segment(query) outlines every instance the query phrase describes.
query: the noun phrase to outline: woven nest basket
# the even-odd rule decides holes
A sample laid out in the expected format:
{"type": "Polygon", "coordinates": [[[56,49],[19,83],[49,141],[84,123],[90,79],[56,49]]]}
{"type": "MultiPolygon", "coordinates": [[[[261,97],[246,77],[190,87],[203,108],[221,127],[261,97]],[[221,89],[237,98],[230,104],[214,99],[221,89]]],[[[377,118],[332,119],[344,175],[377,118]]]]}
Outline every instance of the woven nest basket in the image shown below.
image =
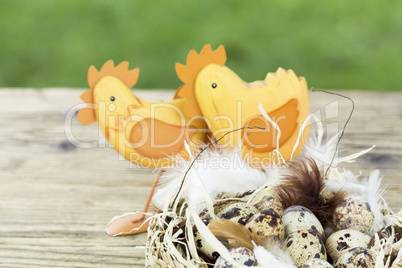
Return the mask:
{"type": "MultiPolygon", "coordinates": [[[[233,203],[242,202],[256,207],[261,212],[261,203],[276,195],[277,187],[286,184],[279,175],[257,189],[239,194],[232,194],[222,193],[210,200],[210,206],[200,212],[188,205],[185,198],[175,199],[166,209],[152,217],[149,224],[145,258],[147,267],[214,267],[214,261],[204,255],[197,247],[194,230],[198,231],[225,260],[229,253],[228,249],[215,237],[201,219],[208,217],[217,218],[219,211],[233,203]]],[[[376,172],[373,181],[378,189],[377,194],[376,206],[380,216],[382,225],[374,231],[366,232],[371,238],[370,252],[374,255],[375,265],[366,267],[385,268],[393,268],[402,267],[402,210],[394,214],[382,197],[384,187],[380,186],[382,180],[376,172]],[[391,229],[382,232],[387,234],[383,237],[380,232],[390,225],[391,229]]],[[[340,171],[336,168],[331,168],[324,182],[342,183],[351,184],[345,180],[345,171],[340,171]]],[[[282,205],[278,205],[274,198],[272,202],[264,205],[264,209],[283,210],[282,205]]],[[[373,188],[369,182],[372,178],[371,174],[367,181],[362,180],[365,188],[373,188]]],[[[300,267],[303,265],[291,263],[280,267],[300,267]]],[[[275,267],[263,263],[257,258],[259,267],[275,267]]],[[[333,267],[359,267],[357,266],[337,266],[333,267]]],[[[322,190],[321,195],[327,195],[322,190]]],[[[238,267],[234,263],[232,267],[238,267]]]]}
{"type": "MultiPolygon", "coordinates": [[[[173,255],[167,250],[165,244],[170,243],[176,244],[175,246],[177,250],[182,256],[184,260],[186,257],[186,252],[182,251],[180,246],[176,243],[172,241],[172,235],[170,231],[174,231],[172,229],[168,229],[169,225],[166,218],[155,217],[151,220],[150,225],[148,231],[148,236],[146,256],[146,267],[178,267],[183,268],[187,267],[185,264],[173,255]]],[[[170,221],[169,223],[174,224],[175,222],[178,224],[184,220],[184,217],[177,217],[174,219],[170,219],[174,222],[170,221]]],[[[194,264],[194,267],[209,267],[200,263],[199,265],[194,264]]]]}
{"type": "MultiPolygon", "coordinates": [[[[194,251],[191,253],[188,247],[195,247],[195,244],[192,239],[186,241],[185,236],[186,236],[183,223],[187,221],[186,214],[188,207],[185,200],[180,200],[175,212],[158,214],[151,218],[148,230],[145,259],[146,259],[146,267],[177,267],[181,268],[194,267],[205,268],[209,267],[207,262],[194,251]]],[[[249,191],[245,193],[234,195],[229,195],[225,193],[220,193],[214,203],[214,210],[216,211],[223,207],[235,202],[248,202],[253,193],[249,191]]],[[[199,216],[205,216],[205,210],[199,216]]],[[[264,197],[264,194],[259,195],[264,197]]]]}

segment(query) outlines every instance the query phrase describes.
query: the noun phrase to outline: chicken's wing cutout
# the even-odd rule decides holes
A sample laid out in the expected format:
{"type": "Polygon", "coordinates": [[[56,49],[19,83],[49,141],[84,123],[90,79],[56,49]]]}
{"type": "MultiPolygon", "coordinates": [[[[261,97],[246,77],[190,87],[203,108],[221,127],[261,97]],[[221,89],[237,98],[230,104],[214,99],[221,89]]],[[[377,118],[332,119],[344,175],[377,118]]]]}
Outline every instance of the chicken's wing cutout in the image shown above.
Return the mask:
{"type": "MultiPolygon", "coordinates": [[[[267,153],[272,151],[278,147],[277,143],[278,133],[277,129],[272,127],[272,125],[261,115],[251,117],[245,124],[244,127],[249,127],[258,126],[265,129],[249,129],[247,128],[242,130],[243,146],[246,148],[255,152],[263,153],[267,153]]],[[[269,117],[278,125],[281,132],[279,140],[279,148],[288,141],[297,128],[297,120],[299,113],[297,107],[299,102],[295,99],[292,99],[279,108],[269,113],[269,117]]]]}
{"type": "Polygon", "coordinates": [[[250,83],[246,83],[232,71],[224,65],[226,58],[224,49],[221,45],[216,51],[212,51],[210,45],[206,45],[199,55],[192,50],[187,59],[187,65],[176,65],[177,76],[184,82],[177,95],[186,97],[190,99],[189,103],[193,103],[191,107],[185,106],[185,112],[189,115],[202,114],[216,139],[223,137],[228,131],[244,127],[251,127],[262,124],[265,130],[246,130],[232,133],[226,136],[220,141],[222,145],[231,148],[240,147],[244,148],[243,152],[245,157],[257,158],[258,166],[274,163],[273,150],[279,147],[279,152],[285,160],[290,160],[294,147],[296,147],[293,156],[297,155],[302,149],[308,134],[308,127],[305,128],[301,137],[301,142],[296,146],[300,129],[303,122],[309,114],[308,93],[306,81],[303,77],[297,77],[292,70],[285,70],[280,68],[274,73],[269,73],[263,81],[257,81],[250,83]],[[261,116],[261,112],[258,107],[259,102],[271,118],[280,128],[281,136],[278,145],[276,141],[277,136],[276,129],[261,116]]]}
{"type": "Polygon", "coordinates": [[[173,156],[178,155],[187,158],[187,153],[184,147],[184,142],[196,147],[203,143],[205,138],[205,131],[194,131],[205,128],[205,123],[201,120],[190,120],[182,112],[187,100],[183,98],[165,102],[150,102],[139,98],[132,93],[130,88],[135,85],[138,79],[139,71],[138,67],[132,70],[128,70],[128,62],[123,62],[117,66],[110,59],[98,72],[95,67],[91,66],[88,73],[88,81],[90,89],[80,96],[89,105],[78,112],[78,119],[82,124],[87,125],[97,121],[102,132],[110,144],[122,155],[128,160],[139,165],[150,168],[168,167],[173,163],[173,156]]]}

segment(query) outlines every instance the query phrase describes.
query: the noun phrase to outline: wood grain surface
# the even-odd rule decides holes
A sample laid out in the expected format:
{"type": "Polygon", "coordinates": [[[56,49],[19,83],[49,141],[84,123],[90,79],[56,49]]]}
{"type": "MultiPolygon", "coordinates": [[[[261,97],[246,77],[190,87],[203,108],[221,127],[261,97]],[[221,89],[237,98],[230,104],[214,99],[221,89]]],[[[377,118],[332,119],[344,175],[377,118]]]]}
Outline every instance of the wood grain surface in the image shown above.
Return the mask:
{"type": "MultiPolygon", "coordinates": [[[[131,211],[141,211],[156,174],[151,170],[133,167],[126,161],[120,158],[114,150],[108,147],[95,124],[88,126],[80,125],[76,118],[66,123],[65,119],[75,105],[81,103],[79,96],[83,91],[57,88],[44,90],[22,89],[0,89],[0,254],[0,267],[144,267],[144,256],[145,234],[114,238],[105,234],[105,226],[112,217],[131,211]],[[95,148],[79,148],[70,143],[66,135],[74,136],[76,140],[83,142],[98,142],[95,148]]],[[[399,210],[402,206],[402,93],[388,93],[340,91],[355,101],[356,107],[342,141],[342,154],[353,153],[377,145],[374,149],[354,163],[344,166],[367,176],[373,169],[380,169],[388,186],[385,198],[394,210],[399,210]]],[[[325,121],[324,128],[331,133],[341,130],[351,109],[351,103],[343,98],[319,92],[310,92],[311,110],[325,121]]],[[[173,91],[154,90],[150,91],[135,90],[137,96],[150,100],[168,99],[173,96],[173,91]]]]}

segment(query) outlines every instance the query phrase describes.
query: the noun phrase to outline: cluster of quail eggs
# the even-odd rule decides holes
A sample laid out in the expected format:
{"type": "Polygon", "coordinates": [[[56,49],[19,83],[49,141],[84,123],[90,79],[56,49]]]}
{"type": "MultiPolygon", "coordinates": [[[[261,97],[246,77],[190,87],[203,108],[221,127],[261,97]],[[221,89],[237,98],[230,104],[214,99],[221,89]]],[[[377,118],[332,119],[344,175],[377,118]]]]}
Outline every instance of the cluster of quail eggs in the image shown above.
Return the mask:
{"type": "MultiPolygon", "coordinates": [[[[374,216],[367,202],[358,196],[348,196],[335,210],[332,227],[324,229],[321,223],[310,209],[302,206],[292,206],[285,209],[272,188],[265,191],[268,195],[256,202],[242,202],[230,200],[226,202],[221,202],[219,206],[215,206],[215,213],[218,218],[230,220],[244,226],[252,233],[260,236],[274,239],[283,245],[284,251],[288,253],[296,266],[305,268],[312,267],[374,267],[376,262],[376,255],[370,248],[369,243],[371,238],[368,234],[374,220],[374,216]]],[[[234,267],[218,254],[208,242],[194,229],[195,244],[201,256],[215,263],[214,268],[234,267]]],[[[229,252],[235,261],[242,265],[249,266],[259,266],[256,258],[251,250],[241,247],[229,248],[229,252]]],[[[199,214],[207,226],[212,218],[206,213],[199,214]]]]}

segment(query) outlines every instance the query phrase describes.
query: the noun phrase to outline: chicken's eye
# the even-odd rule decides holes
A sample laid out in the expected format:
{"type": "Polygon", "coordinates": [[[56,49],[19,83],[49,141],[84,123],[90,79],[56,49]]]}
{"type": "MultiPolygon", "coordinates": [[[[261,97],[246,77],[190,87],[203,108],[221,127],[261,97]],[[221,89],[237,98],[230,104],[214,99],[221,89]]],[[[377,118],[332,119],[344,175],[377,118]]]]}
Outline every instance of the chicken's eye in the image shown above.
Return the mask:
{"type": "Polygon", "coordinates": [[[111,96],[110,99],[112,102],[115,101],[115,97],[113,96],[111,96]]]}
{"type": "Polygon", "coordinates": [[[216,88],[217,86],[217,84],[216,83],[212,83],[212,88],[216,88]]]}

